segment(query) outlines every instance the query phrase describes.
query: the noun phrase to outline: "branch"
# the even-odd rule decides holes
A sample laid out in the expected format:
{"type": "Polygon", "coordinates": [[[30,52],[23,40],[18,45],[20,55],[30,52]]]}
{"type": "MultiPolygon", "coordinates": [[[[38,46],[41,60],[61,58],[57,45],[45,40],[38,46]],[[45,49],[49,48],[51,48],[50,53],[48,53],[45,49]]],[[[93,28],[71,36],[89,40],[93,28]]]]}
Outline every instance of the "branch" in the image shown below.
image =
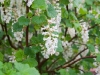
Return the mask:
{"type": "MultiPolygon", "coordinates": [[[[70,60],[64,64],[65,65],[66,64],[67,64],[73,61],[74,59],[75,61],[75,58],[87,49],[88,48],[84,49],[77,54],[70,60]]],[[[61,65],[56,68],[59,68],[63,66],[64,65],[62,65],[61,65]]]]}
{"type": "Polygon", "coordinates": [[[97,24],[95,24],[95,25],[87,29],[89,30],[96,27],[97,26],[99,25],[97,24]]]}
{"type": "Polygon", "coordinates": [[[77,38],[77,35],[76,35],[67,42],[71,42],[73,39],[77,38]]]}
{"type": "Polygon", "coordinates": [[[40,63],[38,66],[40,69],[42,66],[48,59],[45,59],[41,62],[40,63]]]}
{"type": "Polygon", "coordinates": [[[52,62],[48,68],[47,71],[50,71],[51,67],[60,59],[58,58],[52,62]]]}
{"type": "MultiPolygon", "coordinates": [[[[10,39],[9,35],[7,33],[7,26],[5,22],[4,25],[0,24],[5,27],[1,27],[3,28],[3,31],[5,31],[8,41],[11,47],[15,49],[16,50],[18,49],[13,45],[11,40],[10,39]]],[[[4,12],[5,16],[6,15],[5,8],[3,8],[4,12]]],[[[4,7],[4,3],[2,6],[4,7]]]]}
{"type": "Polygon", "coordinates": [[[72,59],[65,63],[66,64],[67,64],[72,61],[79,55],[86,50],[88,49],[86,47],[85,49],[81,51],[72,58],[72,59]]]}
{"type": "Polygon", "coordinates": [[[86,57],[82,57],[71,62],[71,63],[63,65],[64,66],[60,66],[54,69],[59,70],[60,68],[64,68],[72,66],[74,64],[79,61],[83,59],[90,58],[96,58],[96,56],[84,56],[86,57]]]}
{"type": "Polygon", "coordinates": [[[9,43],[11,47],[15,49],[16,50],[18,49],[13,45],[11,40],[10,39],[9,35],[7,33],[7,27],[6,22],[4,26],[5,28],[5,32],[9,43]]]}
{"type": "Polygon", "coordinates": [[[84,73],[86,72],[82,69],[71,66],[70,67],[70,68],[74,68],[83,72],[84,73]]]}
{"type": "Polygon", "coordinates": [[[75,11],[75,15],[77,18],[77,8],[75,6],[74,11],[75,11]]]}
{"type": "MultiPolygon", "coordinates": [[[[30,46],[28,44],[28,33],[29,29],[28,31],[29,27],[29,24],[26,28],[26,47],[30,46]]],[[[26,2],[26,15],[29,11],[29,7],[27,6],[28,0],[26,2]]]]}
{"type": "Polygon", "coordinates": [[[42,65],[49,59],[44,59],[43,61],[39,63],[38,61],[39,64],[38,65],[39,72],[41,73],[41,69],[42,65]]]}
{"type": "Polygon", "coordinates": [[[72,63],[66,64],[61,68],[65,68],[70,66],[83,59],[90,58],[96,58],[98,56],[84,56],[86,57],[82,57],[78,59],[75,59],[77,60],[70,62],[72,63]]]}
{"type": "Polygon", "coordinates": [[[66,38],[68,28],[66,26],[65,31],[64,37],[65,36],[66,38]]]}
{"type": "Polygon", "coordinates": [[[4,31],[4,27],[2,23],[0,23],[2,30],[3,31],[4,31]]]}

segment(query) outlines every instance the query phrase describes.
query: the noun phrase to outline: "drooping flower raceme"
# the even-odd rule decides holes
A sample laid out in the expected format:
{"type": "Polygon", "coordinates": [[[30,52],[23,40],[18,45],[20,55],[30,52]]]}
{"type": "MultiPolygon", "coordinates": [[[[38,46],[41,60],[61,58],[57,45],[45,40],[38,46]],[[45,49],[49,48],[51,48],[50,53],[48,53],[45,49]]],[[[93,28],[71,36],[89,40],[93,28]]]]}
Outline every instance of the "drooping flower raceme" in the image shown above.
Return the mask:
{"type": "Polygon", "coordinates": [[[61,17],[61,8],[60,8],[58,3],[55,2],[57,1],[53,2],[57,4],[55,4],[55,9],[57,12],[58,13],[56,17],[54,18],[48,19],[48,25],[45,26],[41,28],[42,34],[43,35],[44,35],[43,41],[44,39],[45,43],[45,47],[44,49],[43,47],[44,51],[42,51],[42,53],[44,57],[45,58],[49,58],[49,56],[54,54],[57,55],[60,53],[56,52],[56,50],[58,46],[57,47],[58,43],[58,34],[60,30],[59,25],[60,25],[61,17]]]}
{"type": "Polygon", "coordinates": [[[3,21],[6,21],[4,22],[9,23],[11,19],[11,14],[12,10],[9,6],[6,10],[5,8],[5,16],[3,17],[3,21]]]}
{"type": "Polygon", "coordinates": [[[68,35],[69,33],[72,39],[75,35],[75,29],[73,28],[68,28],[68,35]]]}
{"type": "Polygon", "coordinates": [[[84,24],[83,22],[81,26],[82,28],[82,32],[81,30],[82,37],[81,37],[83,41],[83,43],[87,43],[87,42],[89,38],[89,33],[88,35],[89,29],[88,31],[87,23],[85,21],[84,24]]]}
{"type": "Polygon", "coordinates": [[[64,49],[63,53],[63,57],[67,62],[69,58],[70,57],[71,57],[73,53],[72,46],[71,48],[72,42],[64,41],[62,41],[62,45],[64,49]]]}

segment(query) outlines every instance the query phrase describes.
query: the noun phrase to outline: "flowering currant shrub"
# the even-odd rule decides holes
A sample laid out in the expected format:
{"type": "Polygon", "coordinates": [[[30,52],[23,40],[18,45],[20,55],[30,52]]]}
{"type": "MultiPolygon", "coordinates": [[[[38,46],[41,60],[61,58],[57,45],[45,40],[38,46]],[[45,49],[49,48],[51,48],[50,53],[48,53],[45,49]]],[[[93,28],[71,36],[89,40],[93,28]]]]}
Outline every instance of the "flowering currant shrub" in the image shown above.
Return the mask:
{"type": "Polygon", "coordinates": [[[100,75],[100,0],[0,0],[0,75],[100,75]]]}

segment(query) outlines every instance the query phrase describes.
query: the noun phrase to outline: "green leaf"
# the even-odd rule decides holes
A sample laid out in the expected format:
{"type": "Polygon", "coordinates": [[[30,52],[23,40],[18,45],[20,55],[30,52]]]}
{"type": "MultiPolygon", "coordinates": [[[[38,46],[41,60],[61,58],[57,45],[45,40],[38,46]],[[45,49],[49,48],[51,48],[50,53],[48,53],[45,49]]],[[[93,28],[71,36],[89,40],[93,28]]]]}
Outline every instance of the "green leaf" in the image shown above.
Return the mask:
{"type": "Polygon", "coordinates": [[[62,19],[62,23],[63,21],[67,28],[68,27],[72,27],[72,24],[69,19],[62,19]]]}
{"type": "Polygon", "coordinates": [[[42,73],[42,75],[48,75],[48,73],[42,73]]]}
{"type": "Polygon", "coordinates": [[[0,69],[4,68],[3,67],[3,64],[0,60],[0,69]]]}
{"type": "Polygon", "coordinates": [[[22,75],[40,75],[38,71],[38,69],[37,71],[34,67],[32,68],[25,69],[22,73],[21,71],[22,75]]]}
{"type": "Polygon", "coordinates": [[[21,31],[22,31],[23,26],[21,24],[20,26],[18,22],[17,22],[13,24],[13,30],[14,32],[21,31]]]}
{"type": "Polygon", "coordinates": [[[48,17],[52,18],[57,16],[57,13],[52,4],[48,4],[47,13],[48,17]]]}
{"type": "Polygon", "coordinates": [[[41,8],[39,9],[45,10],[47,8],[47,4],[46,4],[45,0],[40,1],[42,0],[34,0],[33,5],[32,3],[32,8],[36,9],[41,8]]]}
{"type": "Polygon", "coordinates": [[[97,56],[96,61],[99,62],[100,62],[100,54],[97,54],[97,56]]]}
{"type": "Polygon", "coordinates": [[[24,50],[25,55],[33,55],[33,54],[30,47],[25,47],[24,50]]]}
{"type": "Polygon", "coordinates": [[[74,22],[75,31],[76,29],[79,33],[81,31],[81,27],[79,26],[81,26],[79,22],[74,22]]]}
{"type": "Polygon", "coordinates": [[[69,75],[69,74],[65,69],[61,69],[59,70],[60,74],[61,75],[69,75]]]}
{"type": "Polygon", "coordinates": [[[16,69],[19,71],[23,71],[28,68],[29,68],[29,65],[28,64],[24,64],[16,62],[14,64],[16,69]]]}
{"type": "Polygon", "coordinates": [[[37,38],[36,36],[33,36],[31,40],[32,42],[32,44],[36,44],[43,43],[43,35],[39,34],[38,34],[37,38]]]}
{"type": "Polygon", "coordinates": [[[60,3],[63,4],[68,5],[69,1],[70,0],[60,0],[60,3]]]}
{"type": "Polygon", "coordinates": [[[70,12],[69,17],[70,20],[78,20],[74,13],[72,12],[70,12]]]}
{"type": "Polygon", "coordinates": [[[15,59],[18,61],[22,61],[24,57],[24,51],[20,50],[18,50],[15,55],[15,59]]]}
{"type": "MultiPolygon", "coordinates": [[[[15,62],[14,64],[16,69],[21,73],[21,75],[41,75],[39,73],[38,70],[35,69],[34,67],[31,68],[31,67],[30,68],[28,64],[22,64],[22,63],[15,62]]],[[[19,74],[20,75],[20,74],[19,74]]]]}
{"type": "Polygon", "coordinates": [[[87,18],[93,20],[91,19],[95,19],[95,16],[92,14],[87,14],[86,16],[87,18]]]}
{"type": "Polygon", "coordinates": [[[30,67],[35,67],[39,64],[38,63],[34,58],[28,58],[22,62],[25,64],[29,64],[30,67]]]}
{"type": "Polygon", "coordinates": [[[12,64],[10,63],[6,63],[3,65],[3,69],[6,71],[10,69],[12,69],[12,64]]]}
{"type": "Polygon", "coordinates": [[[94,1],[95,0],[87,0],[85,1],[87,5],[92,5],[94,1]]]}
{"type": "Polygon", "coordinates": [[[1,40],[4,34],[4,32],[0,30],[0,40],[1,40]]]}
{"type": "Polygon", "coordinates": [[[95,23],[98,24],[100,24],[100,19],[95,19],[95,23]]]}
{"type": "Polygon", "coordinates": [[[6,71],[6,74],[9,75],[16,75],[16,70],[14,69],[10,69],[6,71]]]}
{"type": "Polygon", "coordinates": [[[58,39],[58,49],[57,47],[56,51],[61,52],[63,51],[62,42],[62,41],[58,39]]]}
{"type": "Polygon", "coordinates": [[[47,22],[46,16],[44,15],[40,15],[42,16],[33,16],[31,21],[33,25],[34,24],[39,24],[37,25],[42,24],[47,22]]]}
{"type": "Polygon", "coordinates": [[[78,46],[74,44],[72,45],[73,51],[74,49],[77,53],[78,50],[78,46]]]}
{"type": "Polygon", "coordinates": [[[1,70],[0,71],[0,75],[5,75],[1,70]]]}
{"type": "Polygon", "coordinates": [[[79,13],[83,15],[86,14],[87,14],[87,9],[85,8],[80,8],[79,11],[79,13]]]}
{"type": "Polygon", "coordinates": [[[3,61],[4,56],[3,55],[0,51],[0,61],[3,61]]]}
{"type": "Polygon", "coordinates": [[[80,4],[81,0],[73,0],[73,3],[75,7],[78,7],[80,4]]]}
{"type": "Polygon", "coordinates": [[[21,16],[18,20],[19,25],[26,26],[29,24],[30,20],[24,16],[21,16]]]}
{"type": "Polygon", "coordinates": [[[68,18],[68,10],[67,12],[65,8],[62,8],[61,11],[62,11],[61,16],[62,14],[62,18],[68,18]]]}
{"type": "Polygon", "coordinates": [[[69,72],[70,75],[77,75],[76,71],[74,69],[70,69],[69,72]]]}
{"type": "Polygon", "coordinates": [[[36,54],[37,53],[40,51],[41,51],[41,47],[39,46],[32,46],[31,49],[32,52],[36,54]]]}
{"type": "Polygon", "coordinates": [[[94,45],[90,44],[87,44],[88,48],[90,51],[90,52],[94,52],[95,50],[95,49],[94,45]]]}

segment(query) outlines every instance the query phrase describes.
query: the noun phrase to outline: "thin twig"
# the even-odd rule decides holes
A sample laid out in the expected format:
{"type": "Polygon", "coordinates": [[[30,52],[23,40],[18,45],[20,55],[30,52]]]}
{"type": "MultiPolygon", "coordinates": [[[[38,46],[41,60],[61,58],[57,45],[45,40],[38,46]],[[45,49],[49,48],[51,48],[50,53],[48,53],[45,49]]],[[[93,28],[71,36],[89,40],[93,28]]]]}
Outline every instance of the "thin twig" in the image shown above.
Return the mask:
{"type": "MultiPolygon", "coordinates": [[[[26,47],[30,46],[28,44],[28,37],[29,25],[26,27],[26,47]]],[[[26,15],[29,11],[29,7],[27,6],[28,0],[26,2],[26,15]]]]}

